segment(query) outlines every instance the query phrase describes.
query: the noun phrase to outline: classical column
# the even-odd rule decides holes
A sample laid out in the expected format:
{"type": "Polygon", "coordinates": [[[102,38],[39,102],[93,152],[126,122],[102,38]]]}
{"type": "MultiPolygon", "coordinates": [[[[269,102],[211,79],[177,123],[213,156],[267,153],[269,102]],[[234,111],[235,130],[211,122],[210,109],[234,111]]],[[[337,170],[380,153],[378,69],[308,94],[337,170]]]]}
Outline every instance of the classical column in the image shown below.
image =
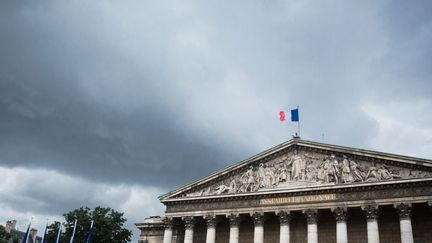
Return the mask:
{"type": "Polygon", "coordinates": [[[195,219],[192,217],[184,217],[185,224],[185,228],[184,243],[193,243],[193,235],[194,231],[193,230],[195,222],[195,219]]]}
{"type": "Polygon", "coordinates": [[[361,208],[365,211],[365,213],[367,220],[367,229],[368,243],[378,243],[380,242],[379,237],[378,218],[378,209],[379,209],[377,205],[368,205],[361,208]]]}
{"type": "Polygon", "coordinates": [[[173,225],[172,218],[170,218],[166,217],[163,222],[164,222],[164,228],[165,226],[164,234],[163,243],[172,243],[173,227],[173,225]]]}
{"type": "Polygon", "coordinates": [[[254,223],[254,243],[263,243],[264,241],[264,226],[263,228],[264,222],[264,217],[263,213],[255,212],[252,216],[254,223]]]}
{"type": "Polygon", "coordinates": [[[289,226],[291,218],[289,211],[279,211],[277,214],[279,218],[280,224],[280,243],[289,243],[290,241],[290,228],[289,226]]]}
{"type": "Polygon", "coordinates": [[[239,216],[234,214],[230,214],[228,217],[230,226],[230,230],[229,243],[239,243],[239,216]]]}
{"type": "Polygon", "coordinates": [[[308,209],[303,211],[304,215],[305,214],[307,221],[307,242],[310,243],[318,243],[318,230],[317,226],[318,216],[318,211],[315,209],[308,209]]]}
{"type": "Polygon", "coordinates": [[[207,228],[206,243],[215,243],[216,231],[216,220],[215,216],[209,215],[210,216],[206,216],[205,219],[207,224],[207,228]]]}
{"type": "Polygon", "coordinates": [[[400,221],[401,241],[401,243],[412,243],[414,242],[411,221],[411,204],[409,203],[401,203],[399,204],[395,204],[394,206],[397,210],[399,215],[400,221]]]}
{"type": "Polygon", "coordinates": [[[339,243],[347,243],[348,241],[347,226],[346,222],[347,218],[347,209],[343,207],[339,207],[332,209],[336,219],[336,242],[339,243]]]}

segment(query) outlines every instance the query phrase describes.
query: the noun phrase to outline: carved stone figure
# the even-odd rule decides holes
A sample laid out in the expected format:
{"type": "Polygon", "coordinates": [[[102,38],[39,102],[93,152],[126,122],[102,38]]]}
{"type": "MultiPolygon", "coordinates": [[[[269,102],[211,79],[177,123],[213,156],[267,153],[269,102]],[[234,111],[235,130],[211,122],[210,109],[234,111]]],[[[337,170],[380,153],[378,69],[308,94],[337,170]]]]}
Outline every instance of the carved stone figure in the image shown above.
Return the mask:
{"type": "Polygon", "coordinates": [[[253,168],[253,166],[250,166],[248,170],[241,176],[241,181],[243,182],[244,188],[243,192],[252,191],[254,190],[255,184],[254,186],[255,182],[253,168]]]}
{"type": "Polygon", "coordinates": [[[343,183],[349,183],[353,181],[354,180],[352,175],[351,172],[350,164],[348,160],[346,155],[343,155],[343,159],[341,167],[342,174],[341,172],[341,178],[343,183]]]}
{"type": "Polygon", "coordinates": [[[228,192],[229,193],[236,193],[238,189],[237,188],[236,182],[235,179],[232,179],[229,185],[228,192]]]}
{"type": "Polygon", "coordinates": [[[325,156],[323,160],[324,161],[320,163],[317,169],[317,178],[319,182],[327,182],[328,184],[328,174],[327,170],[328,164],[328,156],[325,156]]]}
{"type": "Polygon", "coordinates": [[[351,160],[349,160],[350,166],[350,168],[354,176],[354,181],[358,181],[359,180],[363,182],[363,180],[364,180],[362,175],[358,167],[358,165],[355,161],[351,160]]]}
{"type": "Polygon", "coordinates": [[[309,181],[316,181],[318,180],[317,173],[315,166],[313,164],[309,164],[306,168],[306,180],[309,181]]]}
{"type": "Polygon", "coordinates": [[[335,156],[336,155],[331,155],[331,160],[332,164],[331,162],[332,170],[331,170],[333,177],[334,181],[337,185],[339,182],[339,174],[340,176],[339,164],[335,156]]]}
{"type": "Polygon", "coordinates": [[[382,165],[378,168],[378,170],[377,171],[379,179],[382,180],[389,180],[400,177],[400,176],[391,172],[390,171],[386,166],[382,165]]]}
{"type": "Polygon", "coordinates": [[[288,181],[288,176],[287,169],[284,167],[283,167],[279,168],[278,182],[284,182],[288,181]]]}
{"type": "Polygon", "coordinates": [[[265,183],[265,171],[264,167],[262,163],[260,163],[257,173],[258,177],[258,185],[259,183],[258,187],[260,188],[264,188],[266,186],[265,183]]]}
{"type": "Polygon", "coordinates": [[[326,183],[335,182],[336,182],[337,178],[337,177],[334,165],[333,164],[328,158],[329,157],[325,157],[324,161],[322,165],[321,177],[320,180],[322,177],[322,182],[326,183]]]}
{"type": "Polygon", "coordinates": [[[276,184],[276,180],[275,175],[273,171],[270,167],[266,166],[265,165],[264,172],[265,180],[264,178],[265,183],[265,187],[270,187],[275,185],[276,184]]]}
{"type": "Polygon", "coordinates": [[[298,151],[294,149],[294,153],[291,164],[292,166],[291,171],[291,175],[293,180],[304,180],[305,178],[305,162],[298,153],[298,151]]]}
{"type": "Polygon", "coordinates": [[[379,177],[377,168],[374,166],[370,166],[366,176],[366,180],[369,181],[378,181],[380,177],[379,177]]]}
{"type": "Polygon", "coordinates": [[[227,185],[222,184],[214,188],[214,191],[215,195],[219,195],[225,192],[228,192],[229,191],[229,187],[225,186],[227,185]]]}

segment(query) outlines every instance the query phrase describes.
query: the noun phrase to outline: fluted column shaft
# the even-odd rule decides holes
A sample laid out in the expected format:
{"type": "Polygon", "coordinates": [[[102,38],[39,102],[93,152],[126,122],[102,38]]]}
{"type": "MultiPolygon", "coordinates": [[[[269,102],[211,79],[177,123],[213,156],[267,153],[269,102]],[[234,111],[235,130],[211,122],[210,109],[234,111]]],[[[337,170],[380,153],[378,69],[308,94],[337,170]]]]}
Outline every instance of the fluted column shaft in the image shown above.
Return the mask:
{"type": "Polygon", "coordinates": [[[239,243],[239,217],[236,215],[232,214],[228,216],[230,225],[230,230],[229,243],[239,243]]]}
{"type": "Polygon", "coordinates": [[[204,219],[206,219],[207,227],[206,243],[215,243],[216,231],[216,218],[213,216],[208,216],[204,219]]]}
{"type": "Polygon", "coordinates": [[[318,243],[318,230],[317,226],[318,216],[318,211],[314,209],[308,209],[303,211],[303,212],[306,216],[307,222],[307,242],[310,243],[318,243]]]}
{"type": "Polygon", "coordinates": [[[400,204],[395,205],[395,207],[398,211],[398,212],[400,220],[401,242],[402,243],[412,243],[414,242],[412,229],[411,218],[411,204],[404,203],[400,203],[400,204]]]}
{"type": "Polygon", "coordinates": [[[378,243],[380,242],[379,237],[378,218],[378,206],[372,205],[368,205],[364,207],[363,208],[363,209],[366,215],[367,221],[367,229],[368,243],[378,243]]]}
{"type": "Polygon", "coordinates": [[[280,223],[280,243],[289,243],[290,241],[290,228],[289,226],[291,218],[289,212],[285,211],[281,211],[276,215],[278,215],[280,223]]]}
{"type": "Polygon", "coordinates": [[[264,243],[264,217],[263,213],[260,213],[256,212],[251,216],[253,217],[254,225],[254,243],[264,243]]]}
{"type": "Polygon", "coordinates": [[[165,230],[164,231],[163,243],[172,243],[173,227],[172,223],[172,219],[168,218],[165,218],[164,221],[165,230]]]}
{"type": "Polygon", "coordinates": [[[345,208],[338,207],[332,210],[335,216],[336,220],[336,242],[339,243],[347,243],[348,241],[347,226],[346,222],[347,218],[347,209],[345,208]]]}
{"type": "Polygon", "coordinates": [[[193,217],[186,217],[184,218],[185,222],[185,230],[184,243],[193,243],[193,236],[194,232],[193,230],[195,221],[193,217]]]}

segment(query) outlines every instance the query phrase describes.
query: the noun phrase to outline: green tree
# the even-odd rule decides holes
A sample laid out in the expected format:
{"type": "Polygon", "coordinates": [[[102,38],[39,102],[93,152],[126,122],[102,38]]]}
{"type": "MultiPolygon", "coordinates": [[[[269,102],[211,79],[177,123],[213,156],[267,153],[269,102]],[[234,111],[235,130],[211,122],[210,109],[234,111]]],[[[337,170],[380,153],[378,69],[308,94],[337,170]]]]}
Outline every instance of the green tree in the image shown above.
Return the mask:
{"type": "Polygon", "coordinates": [[[0,243],[7,243],[11,242],[11,237],[9,233],[7,233],[5,227],[2,225],[0,225],[0,243]]]}
{"type": "MultiPolygon", "coordinates": [[[[92,242],[117,243],[129,242],[133,232],[123,227],[126,220],[123,216],[123,213],[118,212],[110,208],[97,207],[93,210],[87,207],[82,207],[64,214],[65,222],[64,221],[60,241],[62,243],[68,243],[72,234],[75,220],[78,221],[75,234],[75,242],[86,242],[92,219],[94,221],[92,233],[92,242]]],[[[55,222],[49,226],[49,232],[47,236],[48,242],[54,242],[58,231],[59,223],[55,222]]]]}

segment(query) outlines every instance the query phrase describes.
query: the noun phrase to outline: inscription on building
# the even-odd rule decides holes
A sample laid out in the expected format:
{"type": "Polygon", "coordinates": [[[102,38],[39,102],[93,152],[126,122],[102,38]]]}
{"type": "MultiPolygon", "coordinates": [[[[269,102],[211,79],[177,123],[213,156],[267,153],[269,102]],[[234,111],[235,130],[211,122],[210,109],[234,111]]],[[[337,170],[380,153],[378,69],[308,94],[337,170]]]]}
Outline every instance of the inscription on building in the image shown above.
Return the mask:
{"type": "Polygon", "coordinates": [[[332,201],[336,200],[337,198],[336,194],[323,194],[321,195],[316,195],[296,196],[289,197],[275,198],[261,199],[259,204],[262,205],[275,205],[293,203],[311,202],[332,201]]]}

